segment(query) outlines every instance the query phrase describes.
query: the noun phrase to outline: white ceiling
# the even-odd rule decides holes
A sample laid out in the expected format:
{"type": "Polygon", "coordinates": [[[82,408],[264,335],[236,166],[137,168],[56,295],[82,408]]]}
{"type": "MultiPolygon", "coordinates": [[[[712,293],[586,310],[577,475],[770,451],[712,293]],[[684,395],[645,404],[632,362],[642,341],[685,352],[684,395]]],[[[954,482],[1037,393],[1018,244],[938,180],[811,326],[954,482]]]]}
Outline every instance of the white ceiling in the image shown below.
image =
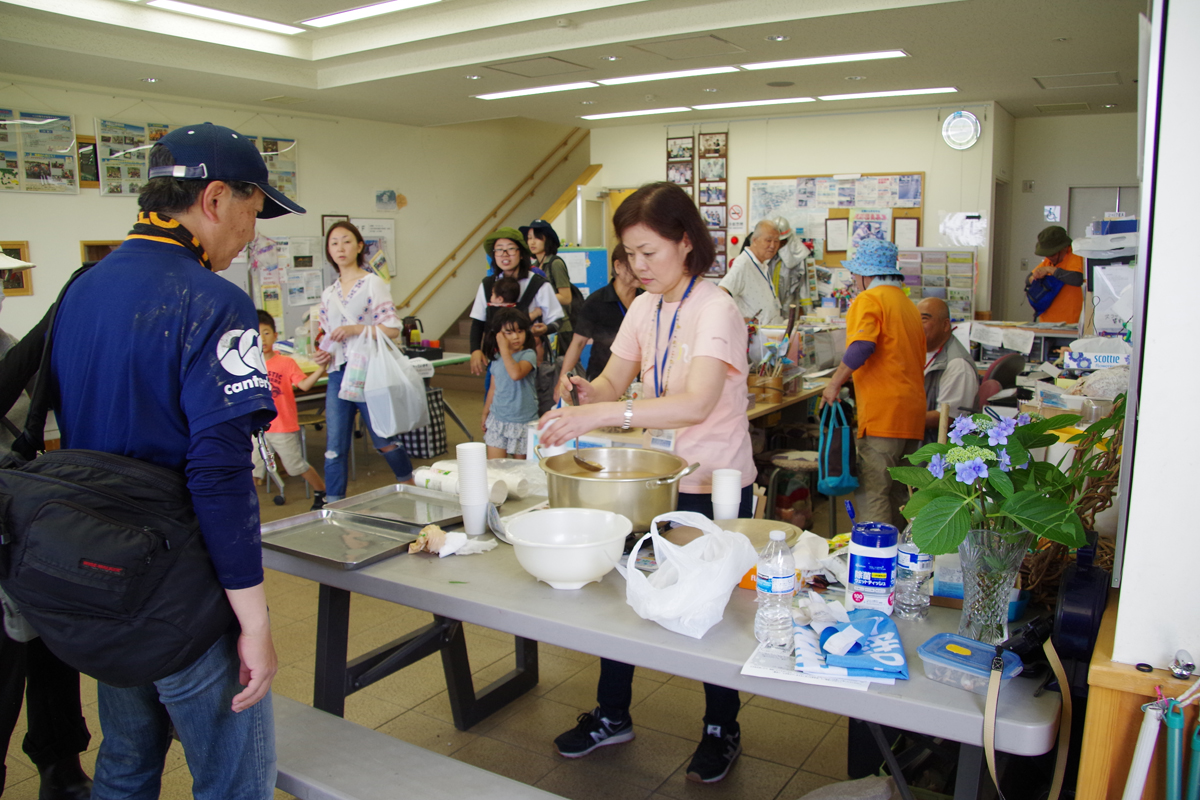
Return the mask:
{"type": "MultiPolygon", "coordinates": [[[[588,128],[629,122],[583,122],[581,115],[681,105],[947,86],[958,87],[954,95],[825,102],[643,117],[636,121],[673,123],[903,106],[959,106],[993,99],[1017,117],[1046,115],[1036,106],[1086,102],[1089,113],[1130,112],[1137,107],[1137,16],[1146,0],[453,0],[288,37],[175,14],[125,0],[22,0],[0,3],[0,74],[110,88],[144,97],[183,98],[252,106],[279,112],[329,115],[429,126],[517,116],[588,128]],[[470,95],[600,78],[902,48],[910,58],[736,73],[488,101],[470,95]],[[787,42],[767,41],[770,35],[790,36],[787,42]]],[[[361,5],[355,0],[192,0],[199,4],[288,24],[361,5]]]]}

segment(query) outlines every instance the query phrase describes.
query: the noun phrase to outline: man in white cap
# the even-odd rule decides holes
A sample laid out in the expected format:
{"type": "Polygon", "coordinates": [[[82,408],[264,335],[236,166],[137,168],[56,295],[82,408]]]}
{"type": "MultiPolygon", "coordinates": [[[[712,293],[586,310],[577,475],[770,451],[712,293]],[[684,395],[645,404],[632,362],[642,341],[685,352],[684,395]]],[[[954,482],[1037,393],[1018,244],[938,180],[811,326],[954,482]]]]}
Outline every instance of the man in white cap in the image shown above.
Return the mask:
{"type": "Polygon", "coordinates": [[[786,321],[781,312],[778,277],[779,260],[777,255],[781,244],[780,235],[773,220],[763,220],[757,223],[748,244],[732,263],[718,286],[734,298],[745,321],[756,319],[763,325],[779,325],[786,321]]]}
{"type": "Polygon", "coordinates": [[[52,373],[56,390],[53,404],[65,448],[94,450],[141,460],[184,475],[195,515],[220,591],[195,599],[195,618],[215,621],[178,671],[147,684],[121,688],[99,682],[98,705],[104,736],[96,763],[92,800],[157,796],[172,727],[184,745],[194,797],[206,800],[266,800],[273,796],[276,771],[270,685],[277,668],[264,590],[257,494],[251,476],[251,435],[268,425],[275,412],[260,343],[257,313],[247,293],[218,275],[254,237],[256,221],[305,210],[271,186],[268,169],[251,140],[226,127],[207,124],[179,127],[157,142],[149,154],[149,179],[137,198],[142,213],[122,246],[75,281],[63,296],[53,327],[52,373]]]}
{"type": "Polygon", "coordinates": [[[823,403],[836,403],[842,386],[854,375],[858,428],[857,452],[860,485],[855,496],[858,520],[905,525],[899,510],[907,498],[906,486],[893,482],[887,468],[904,464],[903,457],[918,450],[924,435],[926,404],[923,376],[925,337],[917,307],[903,291],[903,277],[896,267],[897,249],[893,243],[868,238],[857,249],[854,258],[842,263],[852,273],[858,294],[847,312],[847,346],[843,359],[822,395],[823,403]]]}

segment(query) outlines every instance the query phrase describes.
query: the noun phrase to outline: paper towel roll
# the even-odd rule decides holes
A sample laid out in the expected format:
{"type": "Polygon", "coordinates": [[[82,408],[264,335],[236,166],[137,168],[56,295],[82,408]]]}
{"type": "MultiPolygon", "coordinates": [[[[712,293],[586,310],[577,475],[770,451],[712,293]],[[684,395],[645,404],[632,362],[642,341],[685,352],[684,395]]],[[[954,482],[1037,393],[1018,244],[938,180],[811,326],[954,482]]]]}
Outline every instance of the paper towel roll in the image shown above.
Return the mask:
{"type": "MultiPolygon", "coordinates": [[[[417,486],[428,489],[457,495],[458,491],[457,473],[446,474],[445,472],[431,468],[419,468],[414,473],[414,481],[417,486]]],[[[488,485],[488,502],[499,505],[505,502],[509,494],[508,485],[502,480],[494,479],[489,474],[488,485]]]]}
{"type": "MultiPolygon", "coordinates": [[[[487,474],[489,493],[489,502],[496,504],[502,503],[509,498],[521,499],[529,495],[530,489],[528,480],[505,471],[488,469],[487,474]],[[503,484],[504,488],[503,492],[497,487],[497,483],[503,484]]],[[[434,473],[453,476],[457,476],[458,466],[456,461],[445,460],[436,462],[426,469],[434,473]]],[[[457,493],[457,488],[442,490],[457,493]]]]}

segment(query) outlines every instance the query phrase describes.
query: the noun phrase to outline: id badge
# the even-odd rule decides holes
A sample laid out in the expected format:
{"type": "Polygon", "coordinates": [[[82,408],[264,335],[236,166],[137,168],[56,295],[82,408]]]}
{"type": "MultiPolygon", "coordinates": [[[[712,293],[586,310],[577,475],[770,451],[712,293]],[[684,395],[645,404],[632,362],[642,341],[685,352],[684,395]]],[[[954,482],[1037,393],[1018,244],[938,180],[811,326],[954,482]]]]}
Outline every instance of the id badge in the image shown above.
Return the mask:
{"type": "Polygon", "coordinates": [[[647,434],[649,441],[648,447],[674,453],[676,441],[677,431],[673,429],[647,429],[647,434]]]}

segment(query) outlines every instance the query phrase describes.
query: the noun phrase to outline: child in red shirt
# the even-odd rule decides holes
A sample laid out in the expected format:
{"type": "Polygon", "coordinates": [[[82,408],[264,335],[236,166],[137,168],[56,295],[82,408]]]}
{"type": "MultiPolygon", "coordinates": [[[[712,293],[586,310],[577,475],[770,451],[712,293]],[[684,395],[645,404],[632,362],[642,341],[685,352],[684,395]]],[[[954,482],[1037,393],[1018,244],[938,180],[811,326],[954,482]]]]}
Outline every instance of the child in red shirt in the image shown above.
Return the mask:
{"type": "MultiPolygon", "coordinates": [[[[275,352],[273,348],[277,335],[274,319],[268,312],[258,310],[260,337],[277,414],[265,435],[267,442],[290,476],[301,475],[313,489],[314,499],[312,511],[323,508],[326,487],[322,477],[307,461],[302,450],[297,406],[293,386],[307,392],[326,371],[322,366],[306,377],[292,358],[275,352]]],[[[265,477],[265,465],[256,447],[252,448],[255,480],[260,484],[265,477]]]]}

